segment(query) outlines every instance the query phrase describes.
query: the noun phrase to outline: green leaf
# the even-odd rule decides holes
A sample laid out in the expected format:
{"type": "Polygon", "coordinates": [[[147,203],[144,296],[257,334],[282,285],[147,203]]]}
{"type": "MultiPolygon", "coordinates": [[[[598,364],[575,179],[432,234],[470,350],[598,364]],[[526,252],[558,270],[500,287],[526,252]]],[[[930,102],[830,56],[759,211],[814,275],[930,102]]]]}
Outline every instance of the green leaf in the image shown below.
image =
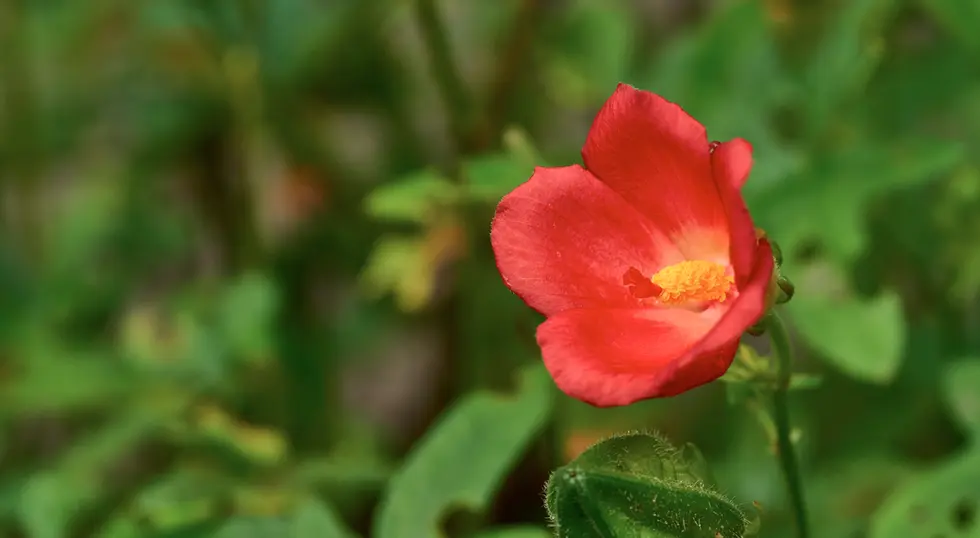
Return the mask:
{"type": "Polygon", "coordinates": [[[290,522],[284,518],[262,517],[239,516],[230,520],[214,534],[214,538],[247,538],[290,537],[290,522]]]}
{"type": "Polygon", "coordinates": [[[864,222],[866,205],[875,197],[892,189],[910,187],[927,182],[953,170],[964,159],[964,148],[960,144],[919,139],[894,143],[890,146],[862,147],[827,156],[816,162],[806,174],[787,181],[748,199],[756,224],[769,231],[779,242],[785,252],[792,252],[800,246],[816,240],[835,259],[842,262],[852,261],[862,250],[867,240],[864,222]]]}
{"type": "Polygon", "coordinates": [[[138,443],[145,440],[182,412],[185,401],[183,396],[178,395],[172,398],[148,399],[135,407],[123,407],[128,412],[100,430],[81,439],[53,466],[28,478],[18,508],[18,517],[30,536],[38,538],[58,538],[69,536],[70,524],[78,512],[100,501],[108,493],[105,482],[105,475],[110,469],[110,465],[117,462],[138,443]]]}
{"type": "Polygon", "coordinates": [[[741,537],[746,533],[747,520],[736,504],[709,488],[705,481],[703,462],[690,460],[660,437],[639,433],[630,433],[602,441],[591,447],[571,463],[555,471],[547,486],[546,504],[559,538],[638,538],[648,536],[660,538],[716,538],[720,536],[741,537]]]}
{"type": "Polygon", "coordinates": [[[973,436],[975,440],[980,440],[980,359],[969,359],[956,362],[948,366],[945,372],[943,383],[946,400],[955,417],[965,432],[973,436]]]}
{"type": "Polygon", "coordinates": [[[270,354],[274,345],[272,331],[280,300],[275,283],[265,275],[257,274],[249,274],[243,276],[228,287],[220,298],[219,311],[220,334],[229,351],[237,356],[256,360],[264,358],[270,354]]]}
{"type": "Polygon", "coordinates": [[[976,31],[980,26],[980,4],[973,0],[920,0],[919,3],[924,7],[957,39],[965,46],[975,53],[980,53],[980,34],[976,31]]]}
{"type": "Polygon", "coordinates": [[[317,499],[308,498],[295,509],[292,517],[290,538],[352,538],[353,534],[344,524],[338,515],[317,499]]]}
{"type": "Polygon", "coordinates": [[[825,31],[823,40],[818,45],[808,68],[805,81],[805,110],[809,135],[814,136],[823,131],[839,105],[848,99],[858,96],[882,58],[884,47],[883,32],[896,6],[896,0],[850,0],[838,12],[836,18],[825,31]]]}
{"type": "Polygon", "coordinates": [[[528,162],[516,155],[508,152],[475,157],[470,159],[464,164],[464,174],[467,197],[475,200],[496,203],[506,194],[525,181],[530,177],[534,167],[534,163],[528,162]]]}
{"type": "Polygon", "coordinates": [[[368,296],[376,298],[389,293],[393,294],[400,309],[411,312],[422,309],[434,299],[437,292],[437,276],[443,267],[452,263],[462,255],[466,247],[465,232],[457,221],[449,220],[427,227],[422,235],[410,236],[386,235],[378,241],[361,275],[361,282],[368,296]]]}
{"type": "Polygon", "coordinates": [[[513,527],[497,528],[478,533],[472,538],[553,538],[552,533],[540,527],[526,526],[513,527]]]}
{"type": "Polygon", "coordinates": [[[866,300],[851,296],[833,297],[799,293],[788,305],[794,325],[808,345],[820,353],[842,372],[860,380],[876,383],[886,383],[892,381],[900,366],[905,341],[906,327],[900,297],[893,292],[884,292],[874,299],[866,300]]]}
{"type": "Polygon", "coordinates": [[[976,515],[980,509],[980,490],[977,486],[980,481],[980,451],[972,451],[960,455],[934,469],[911,480],[888,497],[871,519],[870,538],[973,537],[980,536],[980,519],[976,515]]]}
{"type": "Polygon", "coordinates": [[[376,219],[398,222],[421,223],[430,222],[445,206],[457,202],[459,194],[457,188],[450,180],[432,170],[423,170],[398,179],[377,188],[365,199],[365,212],[376,219]]]}
{"type": "Polygon", "coordinates": [[[805,160],[799,151],[786,145],[772,128],[772,117],[792,97],[790,80],[780,61],[778,47],[762,2],[730,2],[713,12],[710,18],[693,33],[667,43],[666,49],[645,71],[638,80],[639,85],[677,103],[706,126],[710,139],[721,140],[742,137],[752,142],[754,156],[752,175],[744,189],[747,194],[768,187],[801,170],[805,160]]]}
{"type": "Polygon", "coordinates": [[[412,450],[400,471],[393,477],[379,509],[375,527],[379,538],[435,538],[441,536],[439,524],[448,509],[461,508],[479,511],[486,509],[506,474],[548,418],[552,402],[552,382],[540,364],[521,371],[519,392],[513,398],[482,391],[471,394],[446,411],[439,421],[412,450]]]}
{"type": "MultiPolygon", "coordinates": [[[[207,470],[187,466],[168,473],[137,493],[131,505],[120,517],[119,521],[139,521],[158,530],[172,530],[200,524],[215,516],[220,508],[219,502],[221,497],[229,493],[231,486],[228,480],[224,480],[207,470]]],[[[122,522],[114,524],[121,526],[122,522]]]]}
{"type": "Polygon", "coordinates": [[[575,0],[562,13],[564,17],[560,20],[559,43],[554,55],[545,65],[546,73],[545,79],[553,98],[570,107],[585,107],[607,98],[616,84],[624,79],[628,69],[636,33],[634,19],[626,5],[620,0],[575,0]]]}
{"type": "Polygon", "coordinates": [[[846,457],[825,463],[819,472],[806,477],[807,499],[811,514],[820,514],[820,517],[811,517],[813,535],[824,537],[847,537],[866,536],[869,518],[889,493],[912,477],[914,472],[906,461],[874,451],[868,453],[848,451],[846,457]]]}

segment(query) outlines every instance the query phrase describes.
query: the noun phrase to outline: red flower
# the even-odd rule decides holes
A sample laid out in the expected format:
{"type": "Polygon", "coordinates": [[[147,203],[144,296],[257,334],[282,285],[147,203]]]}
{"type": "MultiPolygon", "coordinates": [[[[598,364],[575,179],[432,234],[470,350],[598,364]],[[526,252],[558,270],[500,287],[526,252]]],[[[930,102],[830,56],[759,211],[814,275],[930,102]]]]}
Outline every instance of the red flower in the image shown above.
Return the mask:
{"type": "Polygon", "coordinates": [[[582,152],[586,168],[577,165],[535,169],[532,178],[501,199],[492,226],[491,241],[505,285],[548,319],[536,331],[544,362],[559,387],[571,396],[600,407],[626,405],[639,400],[676,395],[719,378],[731,365],[741,334],[764,315],[774,265],[771,248],[765,238],[759,238],[739,191],[752,166],[752,145],[741,139],[709,144],[704,127],[677,106],[656,95],[621,83],[596,117],[582,152]]]}

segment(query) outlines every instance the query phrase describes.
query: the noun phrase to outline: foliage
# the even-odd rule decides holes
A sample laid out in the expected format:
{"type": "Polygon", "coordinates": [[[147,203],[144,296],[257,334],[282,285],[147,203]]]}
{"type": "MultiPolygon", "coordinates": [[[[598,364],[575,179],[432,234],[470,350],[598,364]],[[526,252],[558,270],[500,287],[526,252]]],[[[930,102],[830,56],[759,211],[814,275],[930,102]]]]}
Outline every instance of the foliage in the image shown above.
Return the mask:
{"type": "Polygon", "coordinates": [[[791,396],[816,536],[975,536],[980,529],[977,444],[980,269],[980,8],[974,0],[737,0],[638,2],[607,0],[456,2],[445,0],[216,0],[0,2],[0,526],[0,536],[41,538],[211,536],[536,538],[551,535],[540,491],[554,469],[590,464],[581,449],[617,431],[648,427],[702,448],[724,496],[694,494],[698,503],[760,503],[763,537],[789,535],[789,510],[764,429],[720,393],[753,410],[757,353],[745,351],[725,380],[673,399],[599,411],[555,395],[541,369],[533,332],[540,319],[507,291],[495,270],[487,234],[494,204],[538,166],[575,163],[596,110],[620,80],[660,93],[705,123],[712,139],[746,138],[754,144],[755,166],[744,191],[757,224],[780,244],[797,294],[787,308],[801,360],[794,386],[821,383],[791,396]]]}

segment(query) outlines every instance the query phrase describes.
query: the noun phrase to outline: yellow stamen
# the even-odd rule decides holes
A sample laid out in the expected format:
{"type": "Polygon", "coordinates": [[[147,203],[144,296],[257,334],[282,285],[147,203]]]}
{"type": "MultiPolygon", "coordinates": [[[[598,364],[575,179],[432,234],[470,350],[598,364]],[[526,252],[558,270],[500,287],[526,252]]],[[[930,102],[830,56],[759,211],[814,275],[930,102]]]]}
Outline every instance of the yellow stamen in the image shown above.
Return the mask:
{"type": "Polygon", "coordinates": [[[713,262],[698,260],[687,260],[664,268],[654,275],[650,280],[662,290],[657,297],[662,304],[669,305],[677,305],[694,301],[716,301],[723,302],[727,297],[734,283],[734,278],[726,273],[726,266],[713,262]]]}

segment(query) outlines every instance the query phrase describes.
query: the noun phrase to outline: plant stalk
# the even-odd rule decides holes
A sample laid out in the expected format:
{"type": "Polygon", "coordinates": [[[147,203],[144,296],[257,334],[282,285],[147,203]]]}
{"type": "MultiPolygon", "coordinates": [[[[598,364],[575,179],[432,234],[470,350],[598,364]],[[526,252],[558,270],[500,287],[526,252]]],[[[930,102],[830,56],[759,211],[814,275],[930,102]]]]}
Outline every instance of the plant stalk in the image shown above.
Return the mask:
{"type": "Polygon", "coordinates": [[[792,349],[787,329],[777,313],[771,312],[766,323],[777,362],[777,386],[773,394],[774,419],[776,430],[776,447],[778,460],[785,480],[793,513],[798,538],[810,538],[807,511],[798,461],[791,437],[791,427],[789,414],[788,393],[791,379],[792,359],[792,349]]]}

